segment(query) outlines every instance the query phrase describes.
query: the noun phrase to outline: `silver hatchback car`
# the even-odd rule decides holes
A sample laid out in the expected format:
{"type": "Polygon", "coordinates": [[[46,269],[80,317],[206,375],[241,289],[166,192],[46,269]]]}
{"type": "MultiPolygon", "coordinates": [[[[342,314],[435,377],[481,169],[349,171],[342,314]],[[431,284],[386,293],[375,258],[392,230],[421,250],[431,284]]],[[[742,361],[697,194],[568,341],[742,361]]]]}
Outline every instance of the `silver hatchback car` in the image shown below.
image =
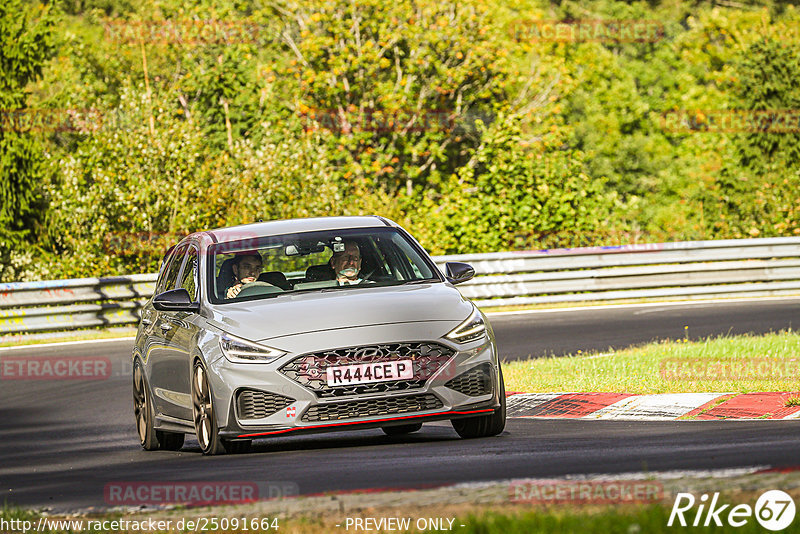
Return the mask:
{"type": "Polygon", "coordinates": [[[162,264],[153,297],[144,306],[132,356],[134,409],[139,437],[144,450],[182,448],[185,434],[195,434],[204,454],[247,451],[252,440],[290,434],[380,427],[389,436],[418,431],[424,422],[450,419],[456,432],[465,439],[501,434],[505,424],[505,391],[494,336],[485,315],[453,286],[475,275],[469,264],[448,262],[445,277],[420,245],[396,223],[380,217],[328,217],[267,222],[193,233],[169,250],[162,264]]]}

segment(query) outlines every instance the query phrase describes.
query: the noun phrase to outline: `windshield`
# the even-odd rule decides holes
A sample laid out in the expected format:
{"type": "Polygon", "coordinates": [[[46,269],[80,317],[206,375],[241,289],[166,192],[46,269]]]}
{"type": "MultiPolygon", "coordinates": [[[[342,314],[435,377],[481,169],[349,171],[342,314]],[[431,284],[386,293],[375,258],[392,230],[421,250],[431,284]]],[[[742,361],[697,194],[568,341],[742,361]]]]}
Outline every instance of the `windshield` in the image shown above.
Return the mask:
{"type": "Polygon", "coordinates": [[[210,248],[210,270],[214,269],[209,291],[213,303],[222,303],[275,297],[301,292],[335,290],[362,289],[427,281],[441,281],[437,268],[415,245],[396,229],[388,227],[350,230],[335,230],[274,236],[217,244],[210,248]]]}

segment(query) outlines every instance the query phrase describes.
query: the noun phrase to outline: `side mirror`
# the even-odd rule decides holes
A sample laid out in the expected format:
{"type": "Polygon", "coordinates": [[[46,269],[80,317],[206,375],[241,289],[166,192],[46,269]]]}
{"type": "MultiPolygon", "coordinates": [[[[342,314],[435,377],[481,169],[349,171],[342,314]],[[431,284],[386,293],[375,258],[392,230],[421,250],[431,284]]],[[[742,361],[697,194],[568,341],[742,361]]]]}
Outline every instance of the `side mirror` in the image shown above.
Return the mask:
{"type": "Polygon", "coordinates": [[[448,281],[454,285],[463,282],[467,281],[473,278],[475,273],[474,268],[469,264],[458,262],[448,262],[445,264],[446,272],[445,274],[448,281]]]}
{"type": "Polygon", "coordinates": [[[157,310],[161,311],[190,312],[195,313],[199,311],[200,306],[198,302],[193,302],[187,290],[183,288],[180,288],[164,292],[156,296],[153,300],[153,307],[157,310]]]}

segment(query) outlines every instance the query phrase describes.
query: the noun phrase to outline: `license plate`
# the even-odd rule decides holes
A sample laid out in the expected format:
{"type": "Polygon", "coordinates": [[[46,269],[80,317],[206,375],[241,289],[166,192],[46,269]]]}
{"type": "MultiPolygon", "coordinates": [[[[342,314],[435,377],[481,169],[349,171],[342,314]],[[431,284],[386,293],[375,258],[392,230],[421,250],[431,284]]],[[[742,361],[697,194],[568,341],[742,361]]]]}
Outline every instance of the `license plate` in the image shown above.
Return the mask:
{"type": "Polygon", "coordinates": [[[326,368],[327,384],[331,386],[359,384],[379,382],[413,378],[413,364],[411,360],[399,360],[395,361],[364,364],[358,364],[330,367],[326,368]]]}

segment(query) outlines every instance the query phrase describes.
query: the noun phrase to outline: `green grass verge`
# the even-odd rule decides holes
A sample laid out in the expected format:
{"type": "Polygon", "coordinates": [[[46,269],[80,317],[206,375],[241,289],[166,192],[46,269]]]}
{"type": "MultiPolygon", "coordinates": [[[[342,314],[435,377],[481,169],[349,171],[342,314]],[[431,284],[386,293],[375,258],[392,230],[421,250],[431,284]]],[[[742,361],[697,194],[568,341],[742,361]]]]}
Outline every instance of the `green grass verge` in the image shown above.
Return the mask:
{"type": "Polygon", "coordinates": [[[705,339],[697,342],[673,341],[655,343],[610,353],[578,354],[504,363],[503,368],[507,391],[538,392],[613,392],[643,394],[690,392],[727,392],[738,393],[772,391],[800,391],[800,333],[789,331],[761,336],[730,336],[705,339]]]}
{"type": "Polygon", "coordinates": [[[480,534],[491,533],[514,534],[580,534],[593,533],[616,534],[636,534],[671,533],[688,530],[710,533],[735,532],[742,533],[766,532],[753,517],[748,518],[747,523],[741,527],[733,527],[725,523],[726,514],[721,517],[722,527],[682,527],[676,523],[671,527],[667,526],[671,508],[663,505],[649,505],[651,506],[634,508],[609,506],[596,513],[562,510],[532,511],[516,514],[490,512],[482,515],[467,517],[459,523],[466,525],[453,530],[461,534],[480,534]]]}
{"type": "MultiPolygon", "coordinates": [[[[632,505],[609,505],[599,506],[556,506],[541,508],[475,505],[475,513],[455,515],[451,530],[460,534],[487,534],[491,533],[514,534],[578,534],[593,533],[616,534],[663,533],[686,529],[677,525],[667,527],[672,504],[632,505]]],[[[262,532],[282,532],[286,534],[317,534],[346,531],[343,526],[335,527],[335,523],[343,523],[342,518],[317,516],[304,516],[279,519],[279,529],[262,532]]],[[[442,514],[416,511],[404,514],[402,510],[373,510],[367,514],[352,514],[356,517],[411,517],[411,531],[400,530],[394,532],[418,532],[414,526],[418,518],[453,517],[450,510],[441,510],[442,514]]],[[[725,525],[725,514],[721,518],[724,526],[692,529],[702,532],[732,532],[746,534],[764,531],[754,518],[750,517],[744,526],[735,528],[725,525]]],[[[6,522],[12,519],[30,521],[31,525],[37,525],[40,516],[32,512],[6,508],[0,516],[6,522]]],[[[75,532],[70,530],[41,530],[50,534],[65,534],[75,532]]],[[[93,519],[117,519],[118,515],[109,514],[105,516],[94,516],[93,519]]],[[[86,530],[82,532],[126,532],[115,530],[99,531],[86,530]]],[[[3,532],[24,533],[13,529],[8,529],[3,532]]],[[[263,531],[247,530],[251,534],[263,531]]],[[[428,530],[424,532],[442,532],[439,530],[428,530]]],[[[179,534],[174,529],[168,532],[179,534]]],[[[216,514],[218,518],[227,514],[216,514]]]]}

